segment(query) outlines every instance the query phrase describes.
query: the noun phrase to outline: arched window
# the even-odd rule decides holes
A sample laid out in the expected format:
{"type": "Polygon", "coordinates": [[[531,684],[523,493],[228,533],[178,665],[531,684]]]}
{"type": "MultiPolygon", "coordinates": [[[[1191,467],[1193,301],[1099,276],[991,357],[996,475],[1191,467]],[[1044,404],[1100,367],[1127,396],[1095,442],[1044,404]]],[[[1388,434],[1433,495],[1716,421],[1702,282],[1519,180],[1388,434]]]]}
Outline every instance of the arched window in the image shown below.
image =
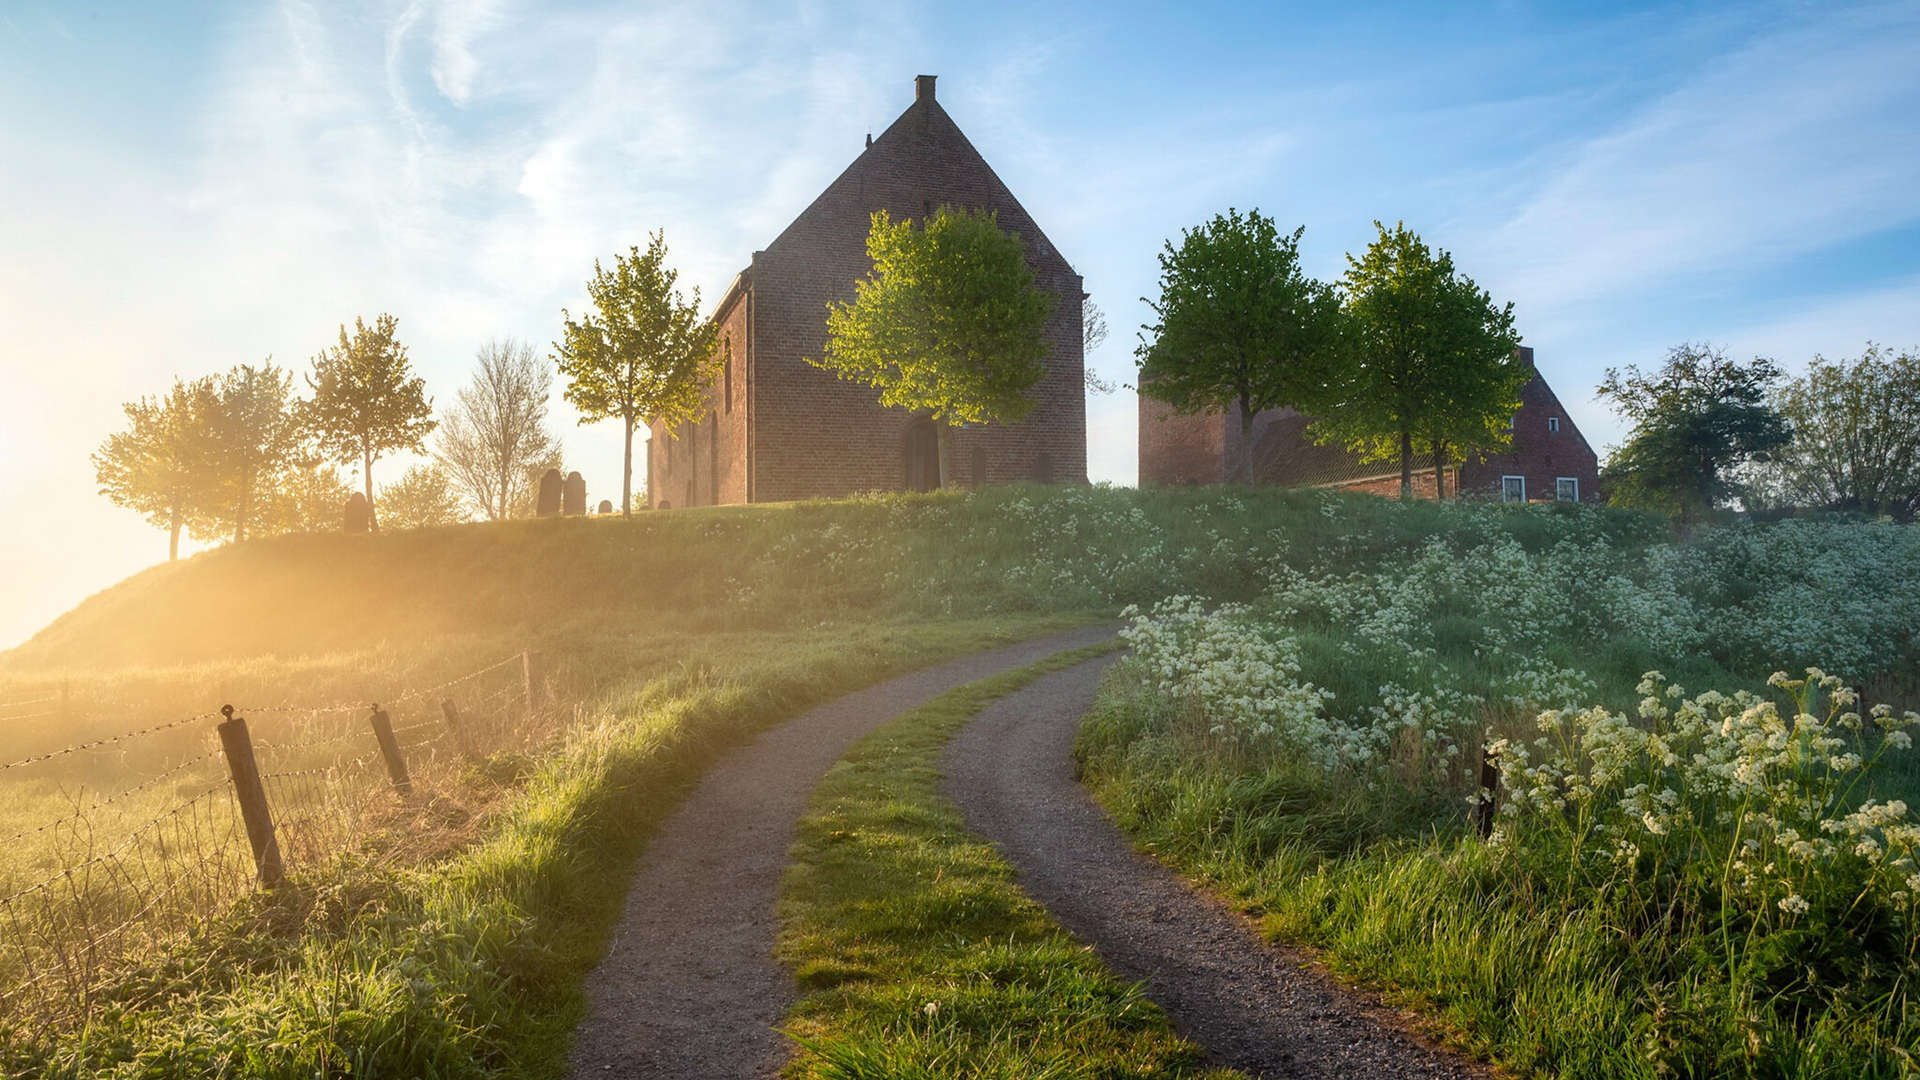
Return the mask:
{"type": "Polygon", "coordinates": [[[719,505],[720,477],[719,433],[716,415],[710,411],[708,436],[709,454],[709,505],[719,505]]]}

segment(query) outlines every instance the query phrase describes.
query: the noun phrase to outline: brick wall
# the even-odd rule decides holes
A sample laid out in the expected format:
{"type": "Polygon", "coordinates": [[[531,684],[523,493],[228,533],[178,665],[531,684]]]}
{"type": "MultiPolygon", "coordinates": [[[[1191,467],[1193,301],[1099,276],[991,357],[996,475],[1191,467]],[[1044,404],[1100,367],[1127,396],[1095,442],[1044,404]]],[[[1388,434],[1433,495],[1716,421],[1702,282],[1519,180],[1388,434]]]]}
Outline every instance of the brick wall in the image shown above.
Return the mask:
{"type": "MultiPolygon", "coordinates": [[[[1522,404],[1513,421],[1512,450],[1465,462],[1460,469],[1460,491],[1463,495],[1500,498],[1504,475],[1524,476],[1528,501],[1553,500],[1556,496],[1556,480],[1562,476],[1576,479],[1581,502],[1600,502],[1597,456],[1546,381],[1537,371],[1522,392],[1522,404]]],[[[1522,356],[1531,367],[1534,351],[1526,347],[1522,356]]]]}
{"type": "MultiPolygon", "coordinates": [[[[720,502],[770,501],[900,489],[905,484],[905,444],[912,413],[878,406],[876,390],[844,381],[805,362],[823,354],[827,302],[852,299],[855,282],[871,269],[864,247],[873,211],[885,208],[893,218],[919,220],[939,205],[995,211],[1000,224],[1023,239],[1039,286],[1059,298],[1046,329],[1049,352],[1046,373],[1034,390],[1035,410],[1023,421],[961,428],[950,434],[950,461],[955,480],[968,485],[1038,478],[1084,484],[1086,477],[1085,407],[1081,326],[1083,282],[932,96],[931,79],[924,79],[915,102],[846,169],[765,251],[755,253],[736,302],[719,316],[736,332],[734,413],[719,412],[720,502]]],[[[672,464],[655,472],[673,506],[704,505],[707,436],[696,430],[672,445],[672,464]]]]}
{"type": "Polygon", "coordinates": [[[745,502],[747,467],[746,355],[748,344],[748,292],[737,287],[724,296],[715,317],[719,325],[720,369],[703,393],[703,406],[698,421],[681,425],[671,433],[661,424],[651,424],[648,463],[648,505],[658,508],[663,500],[675,508],[745,502]]]}
{"type": "Polygon", "coordinates": [[[1142,395],[1138,397],[1138,437],[1139,485],[1148,486],[1211,484],[1225,481],[1229,463],[1236,459],[1239,430],[1223,413],[1180,414],[1168,404],[1142,395]]]}

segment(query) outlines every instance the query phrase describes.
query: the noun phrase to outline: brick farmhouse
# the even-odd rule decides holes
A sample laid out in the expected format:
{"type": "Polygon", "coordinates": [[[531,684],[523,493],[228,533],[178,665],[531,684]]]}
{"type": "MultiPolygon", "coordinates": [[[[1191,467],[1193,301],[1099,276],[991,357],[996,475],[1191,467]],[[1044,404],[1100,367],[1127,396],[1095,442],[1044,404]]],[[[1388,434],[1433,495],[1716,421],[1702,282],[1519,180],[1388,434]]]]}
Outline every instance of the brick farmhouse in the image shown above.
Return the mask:
{"type": "MultiPolygon", "coordinates": [[[[1522,347],[1520,356],[1534,373],[1521,392],[1521,406],[1512,420],[1512,444],[1506,452],[1477,456],[1448,470],[1448,493],[1514,501],[1599,501],[1597,456],[1534,364],[1533,349],[1522,347]]],[[[1143,396],[1139,400],[1139,478],[1142,486],[1212,484],[1236,479],[1242,461],[1238,416],[1220,412],[1181,415],[1165,404],[1143,396]]],[[[1289,408],[1258,412],[1253,425],[1255,483],[1283,486],[1318,486],[1396,495],[1400,487],[1398,462],[1368,463],[1336,446],[1316,446],[1306,435],[1308,418],[1289,408]]],[[[1430,461],[1416,458],[1415,493],[1432,498],[1435,480],[1430,461]]]]}
{"type": "Polygon", "coordinates": [[[925,490],[936,485],[936,432],[928,418],[877,404],[878,391],[839,378],[806,362],[823,354],[828,301],[852,299],[856,282],[872,269],[865,247],[872,212],[885,209],[894,219],[920,220],[941,206],[988,211],[1025,242],[1037,285],[1059,297],[1045,333],[1050,347],[1045,374],[1034,390],[1035,409],[1020,422],[964,426],[951,433],[950,460],[955,480],[970,486],[1015,481],[1084,482],[1087,474],[1081,279],[935,99],[935,77],[918,76],[915,100],[829,187],[735,277],[712,315],[720,327],[725,361],[705,392],[703,416],[672,430],[651,424],[647,471],[649,505],[662,508],[829,497],[874,490],[925,490]]]}

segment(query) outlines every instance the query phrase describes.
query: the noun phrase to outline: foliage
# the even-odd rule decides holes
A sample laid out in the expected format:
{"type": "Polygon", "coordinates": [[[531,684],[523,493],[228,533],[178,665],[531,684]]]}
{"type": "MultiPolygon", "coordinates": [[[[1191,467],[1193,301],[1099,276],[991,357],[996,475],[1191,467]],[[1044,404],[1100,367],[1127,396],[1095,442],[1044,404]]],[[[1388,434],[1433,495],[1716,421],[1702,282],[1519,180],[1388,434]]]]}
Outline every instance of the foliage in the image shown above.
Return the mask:
{"type": "Polygon", "coordinates": [[[1021,890],[1003,857],[968,831],[956,807],[938,794],[940,750],[950,736],[985,706],[1045,673],[1087,659],[1097,648],[1074,651],[949,693],[889,723],[856,746],[826,777],[810,799],[782,890],[779,956],[798,976],[803,996],[788,1015],[801,1050],[787,1072],[795,1077],[1013,1077],[1234,1076],[1205,1068],[1198,1048],[1176,1037],[1158,1009],[1081,947],[1021,890]]]}
{"type": "Polygon", "coordinates": [[[1920,513],[1920,351],[1893,352],[1870,343],[1858,359],[1832,361],[1816,356],[1803,375],[1786,381],[1772,394],[1771,405],[1793,431],[1792,441],[1755,469],[1747,499],[1779,506],[1812,507],[1890,516],[1907,522],[1920,513]]]}
{"type": "Polygon", "coordinates": [[[378,521],[373,474],[374,463],[389,452],[418,450],[435,425],[423,378],[413,375],[405,347],[397,339],[397,317],[382,313],[371,328],[357,317],[352,337],[342,324],[338,344],[315,356],[308,382],[314,396],[300,407],[301,420],[331,460],[361,466],[363,492],[378,521]]]}
{"type": "Polygon", "coordinates": [[[724,360],[716,345],[718,327],[700,317],[698,288],[684,301],[676,286],[678,272],[666,265],[667,253],[663,232],[654,232],[645,253],[634,247],[608,271],[597,261],[586,288],[593,309],[576,321],[563,310],[563,332],[553,351],[561,373],[568,382],[563,395],[580,413],[581,424],[619,417],[625,427],[621,509],[624,517],[631,514],[633,431],[638,422],[659,422],[669,431],[699,415],[705,385],[724,360]]]}
{"type": "Polygon", "coordinates": [[[1620,505],[1643,507],[1692,518],[1739,496],[1736,474],[1747,461],[1764,460],[1789,442],[1792,433],[1783,417],[1766,402],[1767,393],[1781,375],[1772,361],[1760,357],[1744,365],[1730,359],[1723,349],[1705,344],[1684,343],[1671,349],[1661,369],[1648,373],[1635,366],[1609,370],[1596,393],[1611,400],[1633,426],[1625,442],[1610,457],[1603,478],[1610,500],[1620,505]]]}
{"type": "Polygon", "coordinates": [[[219,402],[217,385],[209,378],[186,383],[176,379],[173,389],[164,398],[145,397],[122,406],[128,420],[128,429],[110,435],[91,457],[101,493],[114,503],[142,514],[151,524],[169,530],[169,560],[177,558],[181,531],[206,523],[216,496],[211,481],[214,450],[209,435],[219,402]]]}
{"type": "Polygon", "coordinates": [[[1160,255],[1160,298],[1150,304],[1157,318],[1138,348],[1140,393],[1167,402],[1180,412],[1237,412],[1241,438],[1240,478],[1253,481],[1253,417],[1261,411],[1282,407],[1305,409],[1316,401],[1329,367],[1338,365],[1344,326],[1335,289],[1308,276],[1301,269],[1297,247],[1305,228],[1281,235],[1273,220],[1253,210],[1243,217],[1235,208],[1183,233],[1178,248],[1170,240],[1160,255]]]}
{"type": "Polygon", "coordinates": [[[939,430],[942,487],[948,476],[947,431],[951,425],[1019,420],[1032,410],[1031,390],[1044,374],[1047,345],[1042,333],[1057,301],[1037,286],[1020,237],[1001,228],[994,214],[942,206],[918,229],[911,220],[893,222],[884,210],[873,214],[866,247],[874,269],[857,283],[853,301],[828,303],[828,339],[822,356],[809,362],[844,379],[879,389],[880,404],[929,414],[939,430]]]}
{"type": "Polygon", "coordinates": [[[342,529],[345,504],[353,493],[352,488],[334,466],[312,454],[300,453],[294,456],[280,474],[254,531],[258,535],[338,532],[342,529]]]}
{"type": "Polygon", "coordinates": [[[558,460],[558,443],[546,426],[551,373],[530,344],[512,338],[487,342],[479,351],[472,381],[458,392],[455,405],[445,414],[437,434],[436,455],[462,493],[487,520],[502,520],[518,514],[523,506],[531,509],[537,477],[558,460]]]}
{"type": "Polygon", "coordinates": [[[220,491],[218,501],[234,542],[259,529],[285,473],[299,455],[304,438],[296,411],[291,372],[273,365],[270,358],[260,366],[241,364],[220,377],[217,388],[218,406],[212,434],[215,447],[215,480],[220,491]]]}
{"type": "Polygon", "coordinates": [[[382,487],[381,496],[388,526],[395,529],[412,529],[459,523],[468,519],[462,500],[446,470],[433,463],[413,465],[400,480],[382,487]]]}
{"type": "Polygon", "coordinates": [[[1519,406],[1519,391],[1531,373],[1517,359],[1512,305],[1497,306],[1490,295],[1457,270],[1449,253],[1432,249],[1402,223],[1390,229],[1377,221],[1378,236],[1361,257],[1349,256],[1345,285],[1345,309],[1352,339],[1347,362],[1333,370],[1312,430],[1319,441],[1338,441],[1372,461],[1400,460],[1403,498],[1410,496],[1413,453],[1417,444],[1432,452],[1437,470],[1454,454],[1497,449],[1509,442],[1507,425],[1519,406]]]}

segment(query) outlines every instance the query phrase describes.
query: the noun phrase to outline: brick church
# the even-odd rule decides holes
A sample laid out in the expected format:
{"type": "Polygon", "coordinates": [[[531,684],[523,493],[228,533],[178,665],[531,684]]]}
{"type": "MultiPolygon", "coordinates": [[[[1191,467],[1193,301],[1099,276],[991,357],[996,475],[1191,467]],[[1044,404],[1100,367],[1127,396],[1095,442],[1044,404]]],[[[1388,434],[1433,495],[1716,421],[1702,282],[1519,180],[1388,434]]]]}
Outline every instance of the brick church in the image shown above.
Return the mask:
{"type": "MultiPolygon", "coordinates": [[[[1521,406],[1511,421],[1512,445],[1505,452],[1477,456],[1448,470],[1446,493],[1508,501],[1599,501],[1597,456],[1535,365],[1533,349],[1523,346],[1520,356],[1533,373],[1521,392],[1521,406]]],[[[1139,479],[1142,486],[1220,483],[1236,479],[1242,458],[1239,420],[1224,413],[1181,415],[1165,404],[1142,396],[1139,400],[1139,479]]],[[[1290,408],[1258,412],[1253,426],[1255,483],[1282,486],[1314,486],[1397,495],[1400,481],[1398,461],[1368,463],[1336,446],[1316,446],[1306,435],[1307,418],[1290,408]]],[[[1422,460],[1416,449],[1414,482],[1416,495],[1432,498],[1435,487],[1431,459],[1422,460]]]]}
{"type": "Polygon", "coordinates": [[[877,404],[877,390],[839,378],[806,362],[823,354],[828,302],[853,299],[855,283],[871,269],[865,246],[872,212],[884,209],[895,219],[920,220],[942,205],[996,212],[999,224],[1024,240],[1038,286],[1059,297],[1046,332],[1050,348],[1045,374],[1032,392],[1036,408],[1021,422],[965,426],[952,431],[949,458],[954,480],[968,486],[1026,480],[1081,483],[1086,480],[1086,432],[1083,369],[1082,281],[935,98],[935,76],[918,76],[914,101],[832,184],[736,276],[714,310],[726,353],[721,370],[705,391],[703,416],[672,431],[653,423],[647,458],[648,504],[665,508],[838,496],[874,490],[927,490],[937,485],[937,433],[926,417],[877,404]]]}

